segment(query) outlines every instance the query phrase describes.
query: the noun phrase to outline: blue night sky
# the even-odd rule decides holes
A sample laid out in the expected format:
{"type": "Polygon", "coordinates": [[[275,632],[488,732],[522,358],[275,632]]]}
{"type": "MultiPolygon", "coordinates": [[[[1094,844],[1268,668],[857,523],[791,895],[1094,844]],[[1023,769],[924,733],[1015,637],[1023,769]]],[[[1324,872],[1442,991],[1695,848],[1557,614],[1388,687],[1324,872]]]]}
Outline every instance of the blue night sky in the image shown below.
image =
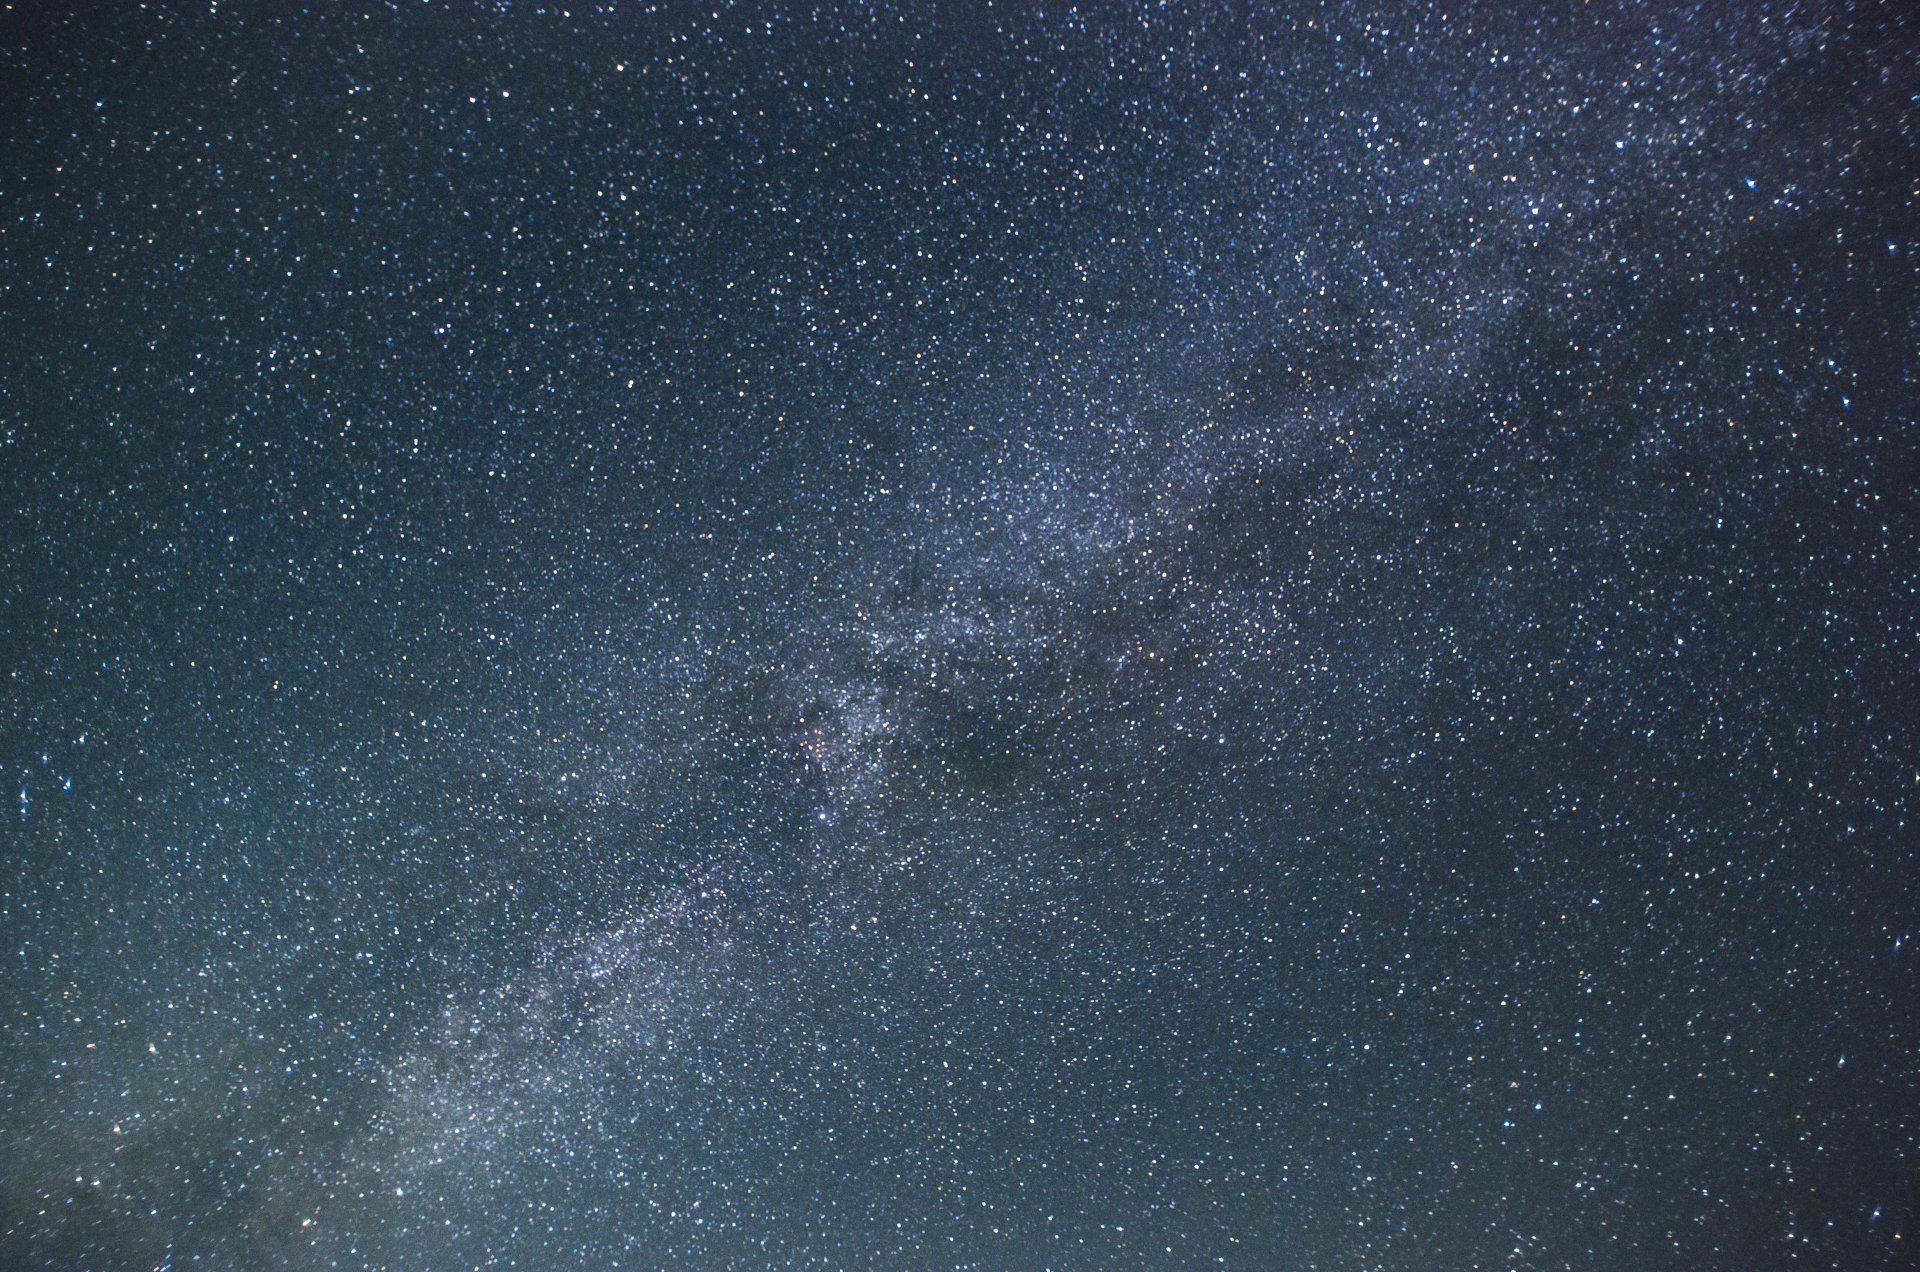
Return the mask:
{"type": "Polygon", "coordinates": [[[16,3],[0,22],[0,1265],[10,1269],[1408,1269],[1902,1269],[1920,1241],[1920,719],[1919,42],[1912,11],[1876,3],[1238,4],[16,3]]]}

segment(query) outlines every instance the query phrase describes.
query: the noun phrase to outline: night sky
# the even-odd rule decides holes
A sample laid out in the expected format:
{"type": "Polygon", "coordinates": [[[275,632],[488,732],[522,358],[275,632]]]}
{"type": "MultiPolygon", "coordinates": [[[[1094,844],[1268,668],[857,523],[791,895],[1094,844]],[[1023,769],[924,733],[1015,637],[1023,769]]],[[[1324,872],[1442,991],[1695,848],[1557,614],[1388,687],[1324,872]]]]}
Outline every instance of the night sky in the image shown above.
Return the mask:
{"type": "Polygon", "coordinates": [[[842,1268],[1637,1269],[1898,1268],[1920,1259],[1920,305],[1920,23],[1895,3],[1362,5],[1249,15],[1239,4],[431,5],[20,3],[0,17],[0,1267],[70,1269],[842,1268]]]}

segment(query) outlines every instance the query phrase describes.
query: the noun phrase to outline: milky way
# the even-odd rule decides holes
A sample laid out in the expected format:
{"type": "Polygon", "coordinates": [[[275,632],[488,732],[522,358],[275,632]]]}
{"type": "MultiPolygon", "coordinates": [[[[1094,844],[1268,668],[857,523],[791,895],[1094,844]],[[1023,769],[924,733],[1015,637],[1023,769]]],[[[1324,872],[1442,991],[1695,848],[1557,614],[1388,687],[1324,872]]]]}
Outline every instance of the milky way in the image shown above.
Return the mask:
{"type": "Polygon", "coordinates": [[[1895,1268],[1920,1238],[1920,1043],[1915,443],[1920,86],[1913,21],[1892,4],[1342,6],[1250,15],[1242,5],[1002,6],[21,4],[0,16],[0,671],[7,871],[0,883],[0,1264],[24,1268],[1895,1268]]]}

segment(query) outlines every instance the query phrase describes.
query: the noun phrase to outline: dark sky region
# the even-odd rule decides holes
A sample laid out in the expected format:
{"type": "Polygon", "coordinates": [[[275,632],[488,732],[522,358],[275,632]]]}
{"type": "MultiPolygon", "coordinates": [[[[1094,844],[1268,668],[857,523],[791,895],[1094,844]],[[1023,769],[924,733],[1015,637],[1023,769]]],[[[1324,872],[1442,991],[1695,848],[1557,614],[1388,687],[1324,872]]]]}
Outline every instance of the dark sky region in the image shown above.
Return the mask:
{"type": "Polygon", "coordinates": [[[1914,10],[1887,2],[1334,5],[40,3],[0,9],[0,1020],[0,1266],[10,1269],[1628,1269],[1905,1268],[1920,1247],[1920,933],[1916,391],[1920,83],[1914,10]]]}

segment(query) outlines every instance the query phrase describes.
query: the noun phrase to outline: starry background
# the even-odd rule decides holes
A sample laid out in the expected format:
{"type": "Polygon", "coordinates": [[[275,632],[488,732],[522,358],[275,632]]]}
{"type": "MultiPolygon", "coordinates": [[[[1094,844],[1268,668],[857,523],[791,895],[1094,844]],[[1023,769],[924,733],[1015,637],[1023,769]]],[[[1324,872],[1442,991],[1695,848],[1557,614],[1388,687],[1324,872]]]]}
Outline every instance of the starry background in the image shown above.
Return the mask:
{"type": "Polygon", "coordinates": [[[1907,1266],[1920,1235],[1916,678],[1916,34],[1899,5],[1363,6],[1251,13],[1236,5],[455,6],[7,5],[0,30],[0,757],[7,788],[0,904],[0,1265],[25,1268],[885,1267],[1727,1268],[1907,1266]]]}

